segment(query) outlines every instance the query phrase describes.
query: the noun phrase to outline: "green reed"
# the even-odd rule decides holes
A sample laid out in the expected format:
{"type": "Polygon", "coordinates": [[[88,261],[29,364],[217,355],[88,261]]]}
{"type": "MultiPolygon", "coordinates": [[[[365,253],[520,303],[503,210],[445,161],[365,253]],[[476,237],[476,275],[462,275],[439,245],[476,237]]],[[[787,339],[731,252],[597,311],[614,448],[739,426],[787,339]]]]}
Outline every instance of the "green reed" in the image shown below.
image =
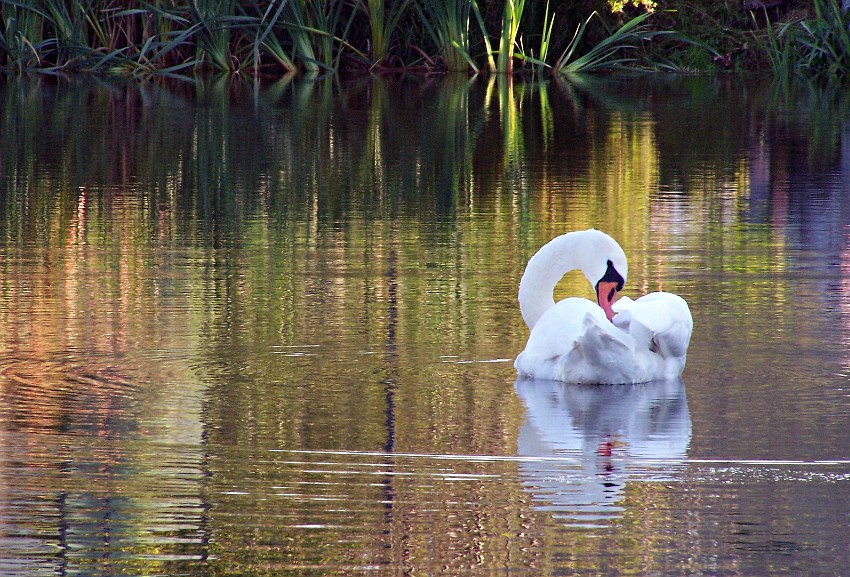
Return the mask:
{"type": "Polygon", "coordinates": [[[669,31],[660,31],[650,28],[646,22],[653,14],[648,12],[633,18],[609,34],[601,41],[579,54],[577,50],[590,22],[594,17],[598,17],[598,13],[593,12],[588,18],[579,24],[572,39],[554,66],[554,71],[559,74],[619,68],[634,61],[633,57],[629,55],[629,51],[634,49],[660,35],[669,34],[669,31]]]}
{"type": "Polygon", "coordinates": [[[542,71],[546,62],[551,44],[552,33],[555,22],[555,15],[549,16],[549,10],[550,6],[548,0],[547,1],[546,8],[543,20],[543,28],[538,55],[540,62],[538,66],[538,71],[542,71]]]}
{"type": "Polygon", "coordinates": [[[373,66],[382,64],[389,57],[392,38],[401,19],[410,5],[411,0],[360,0],[359,7],[365,13],[369,23],[371,58],[373,66]]]}
{"type": "MultiPolygon", "coordinates": [[[[764,10],[766,24],[763,33],[754,33],[753,37],[760,49],[766,56],[774,73],[781,78],[788,78],[792,72],[797,58],[793,41],[789,41],[789,36],[793,34],[793,30],[799,21],[788,22],[777,25],[772,24],[766,10],[764,10]]],[[[758,28],[757,17],[751,13],[750,15],[754,23],[758,28]]]]}
{"type": "Polygon", "coordinates": [[[238,56],[231,51],[231,31],[227,16],[222,15],[233,14],[234,3],[230,0],[196,0],[188,5],[192,27],[196,29],[195,36],[195,49],[198,60],[206,62],[219,71],[230,71],[240,68],[238,56]]]}
{"type": "Polygon", "coordinates": [[[850,72],[850,10],[843,10],[837,0],[814,0],[814,14],[812,18],[803,20],[800,24],[801,31],[798,40],[801,52],[799,66],[804,75],[832,78],[847,76],[850,72]]]}
{"type": "MultiPolygon", "coordinates": [[[[2,27],[0,31],[0,56],[5,67],[18,70],[35,69],[50,71],[73,69],[141,74],[194,72],[206,68],[218,71],[235,72],[273,62],[286,70],[295,69],[290,53],[284,46],[297,53],[301,34],[306,36],[307,47],[315,45],[325,62],[329,61],[329,45],[333,44],[333,31],[317,30],[310,32],[310,26],[335,25],[337,21],[328,21],[324,12],[315,10],[320,1],[276,0],[272,2],[225,0],[157,0],[128,4],[110,0],[6,0],[2,6],[2,27]],[[286,23],[283,18],[286,5],[294,6],[286,23]]],[[[312,51],[306,49],[299,52],[308,63],[316,60],[312,51]]]]}
{"type": "Polygon", "coordinates": [[[759,30],[756,15],[751,13],[752,20],[756,25],[756,30],[752,36],[757,46],[765,55],[774,74],[782,78],[787,78],[793,75],[817,79],[841,79],[850,74],[850,10],[842,10],[837,0],[814,0],[812,7],[812,14],[804,18],[797,18],[783,22],[772,23],[768,13],[764,11],[765,26],[759,30]]]}
{"type": "Polygon", "coordinates": [[[298,59],[308,71],[317,71],[321,69],[332,70],[334,54],[334,41],[333,32],[341,17],[340,2],[324,2],[320,0],[290,0],[287,6],[288,19],[285,24],[294,43],[295,53],[298,59]]]}
{"type": "Polygon", "coordinates": [[[596,12],[579,24],[575,34],[554,64],[549,61],[554,45],[555,14],[546,6],[537,53],[524,51],[522,36],[542,23],[522,19],[527,0],[490,0],[491,15],[494,2],[503,2],[499,36],[489,37],[477,0],[138,0],[129,3],[116,0],[5,0],[0,7],[0,66],[12,70],[38,70],[52,72],[78,70],[135,75],[186,75],[205,71],[230,73],[277,74],[300,70],[308,72],[337,71],[347,62],[359,61],[375,69],[404,67],[419,61],[429,71],[479,71],[484,67],[493,72],[513,74],[516,59],[531,64],[539,71],[547,69],[560,73],[618,67],[633,62],[639,47],[662,32],[649,27],[650,13],[641,14],[611,32],[599,43],[588,48],[585,33],[592,21],[602,20],[596,12]],[[481,33],[480,39],[471,24],[474,16],[481,33]]]}
{"type": "Polygon", "coordinates": [[[513,64],[519,29],[525,4],[525,0],[505,0],[499,49],[497,68],[499,72],[507,74],[513,74],[513,64]]]}
{"type": "Polygon", "coordinates": [[[40,11],[32,10],[20,10],[10,2],[0,7],[0,17],[2,21],[0,29],[0,51],[4,57],[5,63],[19,70],[43,68],[42,54],[51,49],[56,43],[56,39],[51,37],[44,38],[42,32],[47,16],[40,11]]]}
{"type": "Polygon", "coordinates": [[[261,54],[265,52],[281,67],[287,72],[296,72],[296,66],[274,32],[275,28],[282,19],[287,2],[285,1],[270,2],[264,10],[257,0],[252,0],[250,5],[254,15],[259,17],[252,44],[253,66],[255,74],[260,66],[261,54]]]}
{"type": "Polygon", "coordinates": [[[470,53],[470,21],[473,3],[468,0],[417,0],[414,4],[422,25],[436,46],[443,60],[446,67],[449,71],[464,71],[471,68],[477,72],[478,68],[470,53]]]}

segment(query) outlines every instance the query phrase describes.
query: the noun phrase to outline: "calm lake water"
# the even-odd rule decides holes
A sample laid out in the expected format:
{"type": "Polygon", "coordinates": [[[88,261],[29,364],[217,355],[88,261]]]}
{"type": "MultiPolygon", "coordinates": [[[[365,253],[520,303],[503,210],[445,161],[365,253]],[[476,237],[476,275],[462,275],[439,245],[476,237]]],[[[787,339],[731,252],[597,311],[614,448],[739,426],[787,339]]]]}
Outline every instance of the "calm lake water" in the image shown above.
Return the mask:
{"type": "MultiPolygon", "coordinates": [[[[261,86],[227,81],[169,85],[6,78],[0,86],[0,569],[2,575],[850,575],[850,93],[721,77],[592,77],[511,85],[496,79],[286,80],[261,86]],[[678,382],[596,387],[517,380],[511,363],[528,338],[515,298],[527,258],[552,236],[593,225],[617,238],[631,261],[625,295],[670,289],[688,300],[696,323],[686,370],[678,382]]],[[[559,296],[592,294],[582,277],[571,275],[559,285],[559,296]]]]}

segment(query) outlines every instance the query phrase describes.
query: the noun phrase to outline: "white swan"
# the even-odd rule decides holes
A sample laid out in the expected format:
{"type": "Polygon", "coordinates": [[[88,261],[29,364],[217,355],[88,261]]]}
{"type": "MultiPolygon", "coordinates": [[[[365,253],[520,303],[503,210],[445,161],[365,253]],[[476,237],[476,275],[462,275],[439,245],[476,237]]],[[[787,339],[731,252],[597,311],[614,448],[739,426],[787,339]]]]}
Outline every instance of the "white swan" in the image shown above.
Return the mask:
{"type": "Polygon", "coordinates": [[[601,231],[591,229],[562,234],[543,246],[528,262],[519,286],[519,302],[522,315],[531,332],[524,351],[517,358],[514,365],[520,377],[557,380],[570,383],[605,384],[637,383],[677,378],[683,371],[693,326],[692,316],[685,300],[670,292],[653,292],[635,300],[625,297],[615,300],[626,279],[628,266],[624,252],[616,241],[601,231]],[[554,303],[553,292],[556,284],[568,271],[580,269],[596,291],[597,302],[573,296],[554,303]]]}

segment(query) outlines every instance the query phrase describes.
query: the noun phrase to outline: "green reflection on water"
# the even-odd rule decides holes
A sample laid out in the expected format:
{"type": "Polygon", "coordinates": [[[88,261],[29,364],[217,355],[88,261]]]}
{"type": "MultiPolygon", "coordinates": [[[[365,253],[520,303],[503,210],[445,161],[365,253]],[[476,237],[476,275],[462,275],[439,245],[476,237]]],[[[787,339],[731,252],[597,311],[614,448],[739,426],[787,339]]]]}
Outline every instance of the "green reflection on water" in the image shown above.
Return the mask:
{"type": "MultiPolygon", "coordinates": [[[[631,484],[626,490],[615,553],[598,535],[558,534],[556,547],[540,546],[536,538],[555,534],[555,522],[532,506],[511,465],[454,463],[448,472],[492,475],[449,482],[428,477],[433,471],[392,458],[391,452],[513,455],[524,412],[513,391],[512,359],[526,336],[514,299],[523,264],[541,243],[566,230],[596,225],[618,238],[630,256],[631,295],[664,287],[686,295],[696,316],[694,365],[743,366],[753,360],[741,343],[776,329],[815,334],[812,317],[764,314],[764,303],[787,303],[802,289],[781,275],[789,262],[779,212],[750,223],[754,146],[804,116],[847,111],[846,97],[802,99],[811,106],[791,106],[769,86],[748,83],[749,94],[731,100],[741,84],[717,79],[679,79],[641,84],[635,78],[513,85],[502,79],[453,79],[284,81],[264,87],[220,81],[174,86],[8,79],[0,92],[3,194],[0,198],[0,350],[5,403],[1,426],[26,438],[10,440],[29,473],[46,467],[54,473],[38,477],[49,499],[67,490],[93,497],[106,510],[111,494],[123,494],[133,548],[115,572],[168,567],[184,549],[165,547],[151,527],[177,497],[188,501],[187,528],[170,534],[194,540],[212,571],[275,572],[307,567],[343,572],[364,566],[427,567],[486,574],[493,567],[533,567],[546,575],[568,566],[591,572],[601,560],[629,569],[665,570],[646,550],[670,553],[661,536],[683,511],[664,506],[676,493],[656,484],[631,484]],[[388,451],[377,478],[362,471],[376,464],[330,465],[269,453],[289,449],[388,451]],[[155,470],[158,457],[177,446],[194,469],[156,473],[191,482],[162,501],[154,499],[139,472],[155,470]],[[79,466],[61,469],[75,451],[44,454],[31,439],[97,454],[100,473],[79,466]],[[102,455],[88,441],[106,434],[117,446],[115,454],[102,455]],[[699,343],[724,341],[730,322],[741,341],[710,351],[699,343]]],[[[835,125],[819,122],[807,145],[812,158],[836,157],[835,125]]],[[[590,294],[581,278],[564,280],[562,294],[590,294]]],[[[729,408],[729,421],[745,422],[748,417],[729,408]]],[[[88,543],[91,552],[106,551],[104,543],[88,543]]],[[[692,399],[706,396],[696,381],[692,399]]]]}

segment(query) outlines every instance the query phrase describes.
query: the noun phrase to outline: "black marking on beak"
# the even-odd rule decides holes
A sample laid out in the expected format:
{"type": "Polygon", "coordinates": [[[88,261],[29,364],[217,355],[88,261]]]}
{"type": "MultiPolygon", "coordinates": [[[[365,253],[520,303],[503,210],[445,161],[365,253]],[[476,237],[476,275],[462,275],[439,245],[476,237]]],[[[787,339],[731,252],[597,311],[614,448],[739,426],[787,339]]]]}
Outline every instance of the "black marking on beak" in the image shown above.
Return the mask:
{"type": "MultiPolygon", "coordinates": [[[[611,260],[607,260],[607,269],[604,275],[597,283],[597,294],[598,292],[598,282],[616,282],[617,286],[616,291],[618,292],[622,290],[624,285],[624,279],[616,269],[611,260]]],[[[614,297],[613,291],[609,296],[609,301],[614,297]]]]}

